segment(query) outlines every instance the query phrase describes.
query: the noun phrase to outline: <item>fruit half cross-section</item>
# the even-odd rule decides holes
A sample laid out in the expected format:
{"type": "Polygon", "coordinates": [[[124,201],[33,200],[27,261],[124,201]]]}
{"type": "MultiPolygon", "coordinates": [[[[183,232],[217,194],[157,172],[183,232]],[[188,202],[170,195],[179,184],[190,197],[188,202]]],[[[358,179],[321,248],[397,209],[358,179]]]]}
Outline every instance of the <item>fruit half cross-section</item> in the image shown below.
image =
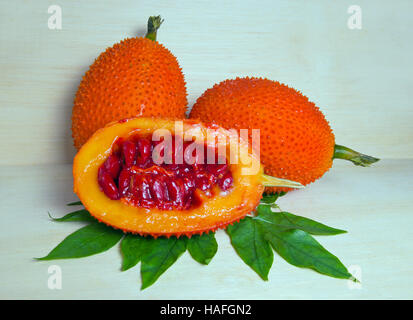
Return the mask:
{"type": "Polygon", "coordinates": [[[112,123],[99,130],[84,144],[75,157],[73,166],[74,190],[83,204],[90,213],[101,222],[124,231],[143,235],[162,236],[199,234],[220,228],[237,221],[253,211],[259,203],[265,186],[271,185],[301,188],[301,184],[264,175],[263,168],[247,142],[234,136],[234,131],[227,130],[215,125],[205,126],[201,123],[190,120],[179,121],[183,130],[177,130],[176,121],[156,118],[133,118],[112,123]],[[244,155],[243,161],[231,162],[231,141],[237,141],[237,152],[244,155]],[[168,149],[165,138],[154,138],[159,130],[170,133],[174,147],[168,149]],[[257,168],[256,172],[246,174],[245,169],[257,168]],[[176,161],[177,155],[182,150],[182,162],[176,161]],[[170,151],[172,162],[166,160],[170,151]],[[183,142],[180,150],[178,140],[183,142]],[[214,159],[211,163],[208,153],[214,159]]]}

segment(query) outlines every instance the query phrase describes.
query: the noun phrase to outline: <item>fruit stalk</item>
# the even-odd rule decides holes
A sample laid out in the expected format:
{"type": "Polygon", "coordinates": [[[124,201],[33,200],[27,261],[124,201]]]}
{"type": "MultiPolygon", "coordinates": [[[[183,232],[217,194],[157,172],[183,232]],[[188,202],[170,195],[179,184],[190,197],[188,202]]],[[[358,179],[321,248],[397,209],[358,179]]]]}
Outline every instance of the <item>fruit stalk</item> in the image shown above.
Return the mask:
{"type": "Polygon", "coordinates": [[[261,183],[266,187],[284,187],[300,189],[298,188],[304,188],[304,187],[301,183],[285,179],[282,179],[274,177],[264,174],[262,174],[261,179],[261,183]]]}
{"type": "Polygon", "coordinates": [[[341,159],[350,161],[354,164],[358,166],[360,166],[367,167],[381,159],[377,158],[363,154],[344,146],[339,145],[335,144],[333,159],[341,159]]]}
{"type": "Polygon", "coordinates": [[[161,25],[164,20],[163,19],[162,20],[160,15],[156,16],[150,16],[148,20],[146,38],[151,40],[156,41],[157,31],[161,25]]]}

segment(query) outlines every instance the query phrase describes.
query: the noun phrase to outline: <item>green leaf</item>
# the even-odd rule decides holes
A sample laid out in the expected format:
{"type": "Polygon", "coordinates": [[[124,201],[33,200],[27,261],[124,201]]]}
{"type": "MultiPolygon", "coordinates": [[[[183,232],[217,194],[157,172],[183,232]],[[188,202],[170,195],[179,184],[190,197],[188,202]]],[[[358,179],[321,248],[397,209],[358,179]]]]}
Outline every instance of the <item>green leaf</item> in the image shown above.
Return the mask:
{"type": "Polygon", "coordinates": [[[323,224],[307,218],[300,216],[295,215],[287,212],[272,211],[270,207],[261,205],[257,208],[258,216],[255,217],[255,219],[264,220],[268,223],[273,224],[276,228],[284,231],[294,229],[298,229],[309,233],[315,235],[335,235],[345,233],[347,232],[344,230],[333,228],[323,224]]]}
{"type": "Polygon", "coordinates": [[[279,192],[281,193],[264,194],[262,197],[261,202],[262,204],[266,204],[270,205],[275,204],[276,200],[280,197],[285,195],[287,193],[285,192],[279,192]]]}
{"type": "Polygon", "coordinates": [[[150,286],[176,261],[186,250],[186,238],[182,238],[171,237],[169,238],[164,238],[150,239],[149,247],[147,253],[142,257],[141,266],[141,273],[142,283],[141,290],[142,290],[150,286]]]}
{"type": "Polygon", "coordinates": [[[89,256],[106,251],[115,245],[122,238],[123,233],[105,225],[97,222],[95,222],[76,231],[68,236],[46,256],[41,258],[37,258],[37,260],[47,260],[62,259],[77,258],[89,256]]]}
{"type": "Polygon", "coordinates": [[[270,204],[274,204],[278,198],[279,197],[277,193],[273,193],[275,194],[263,195],[263,196],[260,201],[261,204],[265,204],[269,205],[270,204]]]}
{"type": "Polygon", "coordinates": [[[152,238],[144,237],[138,235],[128,234],[122,239],[121,245],[121,250],[123,258],[122,271],[125,271],[135,266],[141,260],[147,249],[152,243],[152,238]]]}
{"type": "Polygon", "coordinates": [[[268,280],[268,274],[273,262],[273,251],[265,238],[257,220],[250,217],[246,217],[238,223],[228,226],[226,230],[230,237],[233,247],[244,262],[249,266],[264,280],[268,280]]]}
{"type": "Polygon", "coordinates": [[[50,218],[54,221],[58,222],[77,221],[81,221],[94,222],[96,221],[90,214],[87,210],[83,209],[66,214],[65,216],[64,216],[60,218],[55,218],[50,215],[50,213],[48,213],[50,218]]]}
{"type": "Polygon", "coordinates": [[[207,265],[212,259],[216,253],[218,248],[217,242],[215,238],[215,234],[211,232],[211,233],[200,235],[194,235],[187,240],[187,248],[193,259],[199,262],[199,263],[207,265]]]}
{"type": "Polygon", "coordinates": [[[352,278],[352,276],[338,258],[329,252],[323,247],[309,234],[301,230],[295,230],[281,231],[273,226],[273,225],[262,220],[258,220],[263,229],[265,239],[269,241],[272,246],[277,253],[288,262],[293,265],[300,267],[309,268],[326,275],[337,278],[348,279],[352,278]]]}
{"type": "Polygon", "coordinates": [[[82,205],[81,201],[75,201],[77,202],[68,203],[67,206],[78,206],[82,205]]]}

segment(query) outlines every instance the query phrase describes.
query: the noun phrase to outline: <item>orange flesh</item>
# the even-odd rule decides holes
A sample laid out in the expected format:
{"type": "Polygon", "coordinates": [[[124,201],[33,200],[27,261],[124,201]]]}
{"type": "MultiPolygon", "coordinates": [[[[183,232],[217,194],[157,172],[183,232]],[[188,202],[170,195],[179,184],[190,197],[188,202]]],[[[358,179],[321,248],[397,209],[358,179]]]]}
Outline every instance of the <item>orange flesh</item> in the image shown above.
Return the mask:
{"type": "MultiPolygon", "coordinates": [[[[261,178],[264,169],[259,164],[259,173],[252,175],[243,174],[243,168],[252,166],[240,164],[229,164],[233,179],[233,187],[226,193],[218,192],[212,197],[201,196],[201,204],[188,210],[162,210],[158,208],[146,208],[134,206],[124,201],[109,199],[100,188],[97,179],[99,169],[109,156],[116,141],[120,138],[127,139],[132,136],[148,136],[158,129],[167,129],[174,135],[183,135],[175,130],[175,122],[170,120],[147,118],[136,118],[113,123],[97,131],[84,145],[79,151],[74,160],[73,170],[74,180],[74,190],[87,210],[97,219],[109,225],[127,232],[136,233],[142,235],[163,236],[199,234],[220,228],[239,220],[255,209],[261,198],[264,189],[261,178]]],[[[208,130],[212,131],[216,137],[230,137],[232,133],[217,126],[206,127],[200,123],[189,120],[183,120],[183,131],[185,135],[197,138],[202,138],[206,136],[208,130]]],[[[251,163],[259,163],[258,159],[249,152],[247,142],[239,141],[239,150],[248,153],[251,163]]],[[[206,142],[207,146],[216,147],[220,142],[206,142]]],[[[226,144],[227,156],[231,151],[226,144]]]]}

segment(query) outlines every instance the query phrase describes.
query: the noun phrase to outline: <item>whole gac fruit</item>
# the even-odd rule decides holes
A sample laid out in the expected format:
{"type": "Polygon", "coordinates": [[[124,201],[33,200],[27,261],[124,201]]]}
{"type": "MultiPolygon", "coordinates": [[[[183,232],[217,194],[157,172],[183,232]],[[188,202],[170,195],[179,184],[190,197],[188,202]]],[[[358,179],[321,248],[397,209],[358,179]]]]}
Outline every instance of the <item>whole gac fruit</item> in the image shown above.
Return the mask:
{"type": "MultiPolygon", "coordinates": [[[[332,165],[333,158],[339,158],[349,160],[357,165],[366,166],[379,160],[378,159],[364,155],[343,146],[335,145],[335,138],[331,128],[319,108],[305,96],[296,90],[278,82],[262,78],[246,77],[223,81],[207,90],[198,98],[191,111],[190,118],[197,118],[207,123],[215,122],[225,128],[244,129],[260,129],[260,155],[266,174],[296,181],[306,185],[321,177],[332,165]]],[[[291,189],[279,188],[267,188],[266,192],[285,192],[291,189]]]]}
{"type": "Polygon", "coordinates": [[[126,118],[141,116],[158,116],[172,118],[184,118],[187,104],[187,97],[186,86],[183,74],[177,60],[173,54],[156,40],[156,32],[162,22],[159,16],[149,18],[148,25],[148,32],[146,37],[134,38],[129,38],[122,41],[109,48],[98,57],[83,77],[75,97],[72,115],[72,134],[75,146],[78,150],[95,131],[110,122],[126,118]]]}

